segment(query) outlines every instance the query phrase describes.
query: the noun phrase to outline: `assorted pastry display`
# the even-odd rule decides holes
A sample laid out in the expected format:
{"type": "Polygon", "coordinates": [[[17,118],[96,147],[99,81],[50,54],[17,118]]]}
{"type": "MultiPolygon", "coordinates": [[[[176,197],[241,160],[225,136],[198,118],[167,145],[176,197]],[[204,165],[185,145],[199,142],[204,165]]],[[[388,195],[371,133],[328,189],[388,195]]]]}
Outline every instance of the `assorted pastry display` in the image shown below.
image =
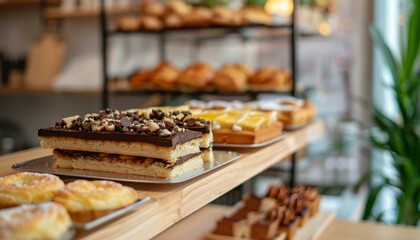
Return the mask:
{"type": "Polygon", "coordinates": [[[285,127],[296,126],[303,125],[310,122],[315,118],[317,110],[314,104],[308,100],[304,100],[292,97],[281,97],[280,99],[276,100],[248,102],[232,101],[233,102],[219,101],[207,101],[207,102],[195,100],[190,101],[186,104],[191,107],[192,111],[195,111],[195,109],[211,111],[218,110],[241,110],[269,112],[277,112],[277,120],[283,123],[285,127]]]}
{"type": "Polygon", "coordinates": [[[2,209],[0,211],[0,239],[61,239],[68,231],[74,223],[85,223],[124,207],[133,203],[139,199],[137,193],[133,188],[127,187],[115,182],[102,180],[98,181],[77,180],[66,184],[56,176],[50,174],[40,173],[21,172],[2,177],[0,179],[0,205],[2,209]]]}
{"type": "MultiPolygon", "coordinates": [[[[160,107],[164,112],[178,111],[189,112],[194,119],[200,119],[200,120],[204,126],[204,123],[208,124],[208,131],[203,131],[200,127],[194,126],[192,127],[185,125],[188,130],[194,131],[198,130],[203,133],[203,140],[199,147],[202,149],[209,149],[212,143],[249,144],[261,143],[277,137],[283,134],[283,124],[277,120],[277,112],[273,111],[253,111],[243,110],[215,109],[210,110],[204,109],[192,109],[187,105],[181,105],[183,106],[169,107],[160,107]]],[[[153,107],[148,109],[134,109],[128,110],[137,112],[140,114],[145,111],[152,111],[153,107]]]]}
{"type": "Polygon", "coordinates": [[[195,7],[181,0],[170,0],[163,3],[153,0],[143,1],[140,7],[140,17],[130,16],[124,16],[119,19],[117,25],[118,29],[122,31],[128,31],[149,30],[156,31],[164,29],[194,28],[216,26],[234,27],[251,25],[255,24],[266,25],[272,25],[272,19],[271,15],[265,12],[262,8],[254,6],[246,6],[238,10],[234,10],[228,7],[222,6],[217,6],[210,8],[199,6],[195,7]]]}
{"type": "Polygon", "coordinates": [[[202,111],[194,110],[194,116],[211,122],[214,140],[215,143],[242,144],[253,144],[262,143],[270,140],[282,135],[283,131],[283,124],[277,120],[277,113],[275,112],[247,111],[249,110],[204,110],[202,111]]]}
{"type": "Polygon", "coordinates": [[[280,234],[284,233],[287,234],[286,239],[293,239],[296,232],[299,227],[303,227],[310,217],[316,215],[319,210],[321,197],[315,188],[307,187],[300,185],[292,189],[285,185],[272,185],[269,189],[264,197],[259,197],[252,195],[244,196],[243,200],[237,207],[234,212],[224,217],[218,221],[215,228],[212,232],[212,235],[218,235],[229,236],[234,238],[249,239],[273,239],[280,234]]]}
{"type": "Polygon", "coordinates": [[[216,70],[212,68],[209,64],[202,62],[195,63],[182,70],[168,63],[164,62],[154,68],[138,72],[130,80],[130,84],[133,89],[140,90],[155,90],[178,91],[188,92],[195,91],[200,91],[237,92],[253,91],[258,92],[264,91],[269,92],[285,92],[290,91],[292,84],[290,71],[288,70],[271,67],[264,67],[254,72],[254,71],[244,64],[228,64],[216,70]]]}
{"type": "Polygon", "coordinates": [[[114,109],[107,109],[91,114],[71,116],[60,120],[52,127],[39,129],[38,134],[40,141],[41,147],[54,149],[53,154],[56,160],[55,167],[85,170],[100,171],[164,178],[172,178],[194,170],[203,168],[203,157],[199,147],[210,148],[212,144],[211,127],[209,122],[192,116],[190,112],[184,111],[163,112],[162,110],[138,111],[121,111],[114,109]]]}

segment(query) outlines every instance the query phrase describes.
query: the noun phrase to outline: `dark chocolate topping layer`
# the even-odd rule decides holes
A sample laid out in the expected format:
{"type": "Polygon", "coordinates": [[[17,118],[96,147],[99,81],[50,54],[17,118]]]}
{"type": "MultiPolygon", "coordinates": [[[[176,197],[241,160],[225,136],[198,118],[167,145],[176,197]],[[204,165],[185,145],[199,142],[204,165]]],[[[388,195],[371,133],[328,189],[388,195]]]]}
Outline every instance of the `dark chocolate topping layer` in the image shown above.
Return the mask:
{"type": "Polygon", "coordinates": [[[137,111],[131,112],[121,112],[115,109],[105,109],[97,113],[87,114],[82,117],[77,115],[65,118],[57,122],[54,127],[39,129],[38,135],[44,137],[52,137],[56,136],[63,137],[69,137],[90,140],[104,140],[115,141],[138,142],[145,142],[161,146],[170,147],[202,137],[202,133],[206,133],[210,132],[210,123],[201,119],[192,118],[190,111],[163,112],[162,110],[154,110],[145,112],[140,115],[137,111]],[[186,129],[192,129],[188,132],[186,129]]]}
{"type": "Polygon", "coordinates": [[[141,134],[134,132],[121,133],[117,132],[86,132],[77,130],[69,129],[57,128],[51,127],[53,128],[38,129],[38,136],[45,137],[66,137],[82,139],[87,140],[98,140],[113,141],[136,142],[143,142],[153,144],[164,147],[172,147],[201,137],[203,135],[199,132],[196,132],[187,130],[168,137],[160,137],[151,135],[141,134]]]}

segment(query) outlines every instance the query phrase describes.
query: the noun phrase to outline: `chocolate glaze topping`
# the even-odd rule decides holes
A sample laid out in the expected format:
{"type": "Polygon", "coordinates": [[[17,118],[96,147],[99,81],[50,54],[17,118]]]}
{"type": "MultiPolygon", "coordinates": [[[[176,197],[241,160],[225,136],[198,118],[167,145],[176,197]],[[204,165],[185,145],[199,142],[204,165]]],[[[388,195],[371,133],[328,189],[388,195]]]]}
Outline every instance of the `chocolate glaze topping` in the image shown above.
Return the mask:
{"type": "Polygon", "coordinates": [[[136,112],[121,112],[115,109],[102,110],[97,113],[88,114],[83,117],[79,116],[74,116],[65,118],[57,122],[54,127],[39,129],[38,136],[51,137],[55,136],[64,137],[69,137],[90,140],[104,140],[115,141],[138,142],[145,142],[161,146],[170,147],[202,137],[202,132],[210,132],[210,123],[204,120],[191,118],[191,112],[185,111],[181,112],[177,111],[165,113],[160,110],[153,110],[149,113],[144,113],[140,115],[136,112]],[[190,128],[192,131],[186,130],[190,128]]]}

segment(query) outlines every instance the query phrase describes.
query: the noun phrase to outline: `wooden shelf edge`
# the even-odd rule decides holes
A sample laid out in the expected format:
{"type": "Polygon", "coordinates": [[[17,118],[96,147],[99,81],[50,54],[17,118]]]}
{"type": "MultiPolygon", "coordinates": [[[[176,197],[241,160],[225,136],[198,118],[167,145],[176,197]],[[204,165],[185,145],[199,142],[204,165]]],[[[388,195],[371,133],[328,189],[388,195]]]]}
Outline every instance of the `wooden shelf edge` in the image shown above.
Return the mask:
{"type": "Polygon", "coordinates": [[[293,152],[303,147],[322,133],[324,129],[323,121],[319,121],[314,122],[302,129],[290,133],[288,137],[282,141],[260,149],[242,150],[240,159],[218,170],[182,184],[161,186],[146,184],[129,184],[138,190],[140,195],[145,196],[151,196],[156,202],[140,208],[130,215],[103,227],[95,231],[89,232],[80,237],[84,239],[139,239],[139,233],[142,233],[140,238],[148,239],[152,238],[177,222],[203,207],[218,197],[253,177],[293,152]]]}

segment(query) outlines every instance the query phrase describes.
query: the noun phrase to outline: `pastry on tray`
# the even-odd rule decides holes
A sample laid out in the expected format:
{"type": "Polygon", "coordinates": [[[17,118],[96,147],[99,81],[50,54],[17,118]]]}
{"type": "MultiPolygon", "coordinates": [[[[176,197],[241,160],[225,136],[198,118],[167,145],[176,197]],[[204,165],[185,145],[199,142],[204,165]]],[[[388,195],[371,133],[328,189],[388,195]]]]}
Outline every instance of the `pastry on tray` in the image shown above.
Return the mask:
{"type": "Polygon", "coordinates": [[[212,24],[222,26],[238,26],[243,24],[242,15],[239,13],[227,7],[219,6],[211,8],[212,14],[212,18],[211,20],[212,24]]]}
{"type": "Polygon", "coordinates": [[[164,15],[165,11],[165,6],[161,3],[157,1],[151,0],[147,0],[143,2],[142,2],[141,6],[140,4],[141,12],[144,14],[157,17],[161,17],[164,15]]]}
{"type": "Polygon", "coordinates": [[[279,119],[287,125],[298,125],[307,123],[313,120],[316,114],[316,107],[310,101],[306,100],[301,100],[294,98],[285,98],[279,102],[280,107],[279,111],[279,119]]]}
{"type": "Polygon", "coordinates": [[[203,7],[196,7],[189,13],[183,16],[184,24],[185,26],[192,27],[205,27],[211,25],[212,19],[212,14],[211,10],[208,9],[203,7]]]}
{"type": "Polygon", "coordinates": [[[155,16],[149,15],[145,15],[140,17],[139,24],[141,29],[156,31],[157,31],[161,30],[164,26],[164,25],[161,19],[155,16]]]}
{"type": "Polygon", "coordinates": [[[54,201],[61,204],[66,208],[74,222],[81,223],[90,221],[131,204],[138,200],[137,192],[132,188],[124,186],[118,183],[110,181],[98,181],[76,180],[68,184],[58,192],[54,199],[54,201]]]}
{"type": "Polygon", "coordinates": [[[3,210],[0,211],[0,239],[55,239],[57,240],[62,239],[71,227],[72,223],[71,219],[65,208],[59,204],[51,202],[43,202],[45,203],[23,205],[16,207],[3,210]]]}
{"type": "Polygon", "coordinates": [[[117,24],[117,28],[122,31],[135,31],[139,30],[140,26],[140,25],[138,17],[132,16],[124,16],[120,18],[119,17],[117,24]]]}
{"type": "Polygon", "coordinates": [[[53,153],[56,160],[54,167],[59,168],[67,168],[84,170],[103,171],[163,178],[173,178],[186,172],[203,168],[203,159],[200,147],[208,147],[212,146],[210,123],[198,118],[193,118],[190,113],[183,111],[165,112],[161,110],[143,111],[133,110],[121,112],[115,109],[107,109],[93,114],[88,114],[83,117],[77,116],[68,117],[58,121],[54,127],[40,129],[38,133],[42,147],[54,149],[53,153]]]}
{"type": "Polygon", "coordinates": [[[287,70],[284,70],[272,67],[265,67],[258,70],[255,74],[250,80],[250,86],[251,90],[256,91],[260,91],[281,92],[290,91],[292,84],[291,76],[291,72],[287,70]]]}
{"type": "Polygon", "coordinates": [[[183,88],[187,90],[195,89],[200,90],[208,90],[215,73],[212,67],[208,64],[202,62],[198,62],[194,64],[185,69],[180,75],[178,79],[178,82],[181,88],[183,88]]]}
{"type": "Polygon", "coordinates": [[[272,221],[276,221],[278,225],[277,228],[279,232],[283,232],[287,234],[287,240],[292,240],[294,237],[299,226],[298,225],[300,218],[296,216],[294,211],[288,207],[284,206],[279,206],[269,211],[266,216],[266,219],[272,221]]]}
{"type": "Polygon", "coordinates": [[[219,91],[224,92],[241,92],[246,91],[247,87],[248,78],[247,73],[242,69],[247,66],[230,65],[226,65],[217,71],[214,78],[212,82],[219,91]]]}
{"type": "Polygon", "coordinates": [[[261,8],[257,7],[249,6],[250,7],[245,7],[240,10],[241,15],[243,20],[245,24],[261,24],[268,25],[272,24],[272,19],[271,15],[270,15],[261,8]]]}
{"type": "Polygon", "coordinates": [[[214,142],[217,143],[242,144],[253,144],[265,142],[279,136],[283,133],[283,124],[277,121],[277,116],[275,112],[264,112],[244,110],[205,110],[200,113],[195,114],[196,117],[204,119],[211,122],[213,131],[214,142]]]}
{"type": "Polygon", "coordinates": [[[165,28],[172,29],[178,28],[182,28],[184,25],[183,17],[177,14],[171,13],[172,14],[168,14],[163,17],[163,20],[165,28]]]}
{"type": "Polygon", "coordinates": [[[315,188],[307,187],[300,185],[292,189],[285,185],[271,185],[269,188],[265,197],[260,197],[253,195],[245,195],[242,201],[227,215],[218,221],[215,228],[212,233],[206,236],[206,239],[224,239],[223,236],[231,237],[233,239],[239,238],[246,239],[277,239],[274,237],[284,233],[287,240],[293,239],[298,228],[304,226],[310,216],[310,211],[316,211],[319,206],[319,195],[315,188]]]}
{"type": "Polygon", "coordinates": [[[135,74],[130,80],[130,84],[133,89],[138,90],[149,90],[153,88],[153,85],[151,81],[151,77],[153,73],[153,70],[144,70],[146,71],[141,71],[135,74]]]}
{"type": "Polygon", "coordinates": [[[181,71],[168,63],[164,62],[160,64],[155,68],[150,76],[150,79],[153,84],[157,86],[158,89],[160,89],[172,91],[177,90],[177,79],[181,71]]]}
{"type": "Polygon", "coordinates": [[[38,134],[42,148],[48,148],[116,154],[151,157],[165,160],[171,163],[175,162],[180,157],[199,152],[199,145],[202,135],[201,133],[183,129],[174,124],[174,119],[170,118],[163,120],[150,119],[143,116],[139,116],[138,113],[122,113],[115,109],[102,110],[98,113],[88,114],[82,117],[77,115],[65,118],[57,122],[54,127],[39,129],[38,134]]]}
{"type": "Polygon", "coordinates": [[[61,179],[56,176],[50,174],[46,174],[25,172],[21,172],[6,176],[0,178],[0,208],[4,208],[11,207],[23,204],[36,203],[52,200],[54,196],[60,188],[64,187],[64,183],[61,179]]]}
{"type": "Polygon", "coordinates": [[[188,4],[181,0],[170,0],[165,3],[166,14],[175,14],[179,16],[184,16],[190,14],[192,10],[192,6],[188,4]]]}
{"type": "Polygon", "coordinates": [[[319,210],[320,207],[321,197],[316,189],[311,187],[306,187],[302,185],[298,185],[292,190],[294,194],[295,193],[303,195],[306,200],[307,202],[308,200],[309,210],[309,216],[311,217],[317,214],[319,210]]]}

